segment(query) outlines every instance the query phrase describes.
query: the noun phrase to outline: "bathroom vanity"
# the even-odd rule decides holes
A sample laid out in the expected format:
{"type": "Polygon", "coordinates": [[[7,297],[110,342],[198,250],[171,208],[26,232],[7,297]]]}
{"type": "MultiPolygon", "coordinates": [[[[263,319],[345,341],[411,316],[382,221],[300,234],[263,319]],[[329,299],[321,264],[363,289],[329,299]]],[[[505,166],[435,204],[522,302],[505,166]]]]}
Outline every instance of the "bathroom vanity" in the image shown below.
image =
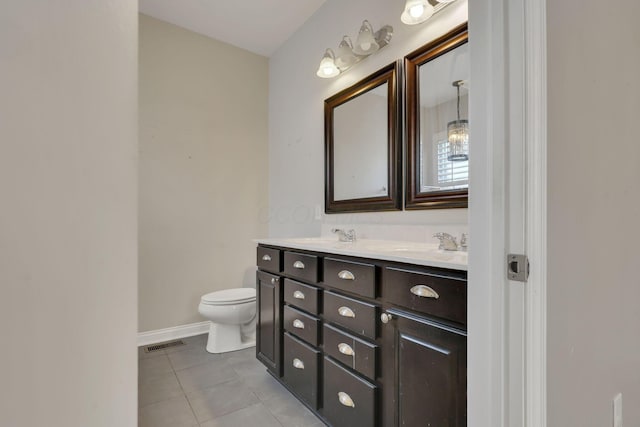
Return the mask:
{"type": "Polygon", "coordinates": [[[258,295],[257,357],[279,381],[329,426],[418,426],[457,427],[466,426],[466,366],[467,288],[466,253],[440,251],[435,246],[403,242],[367,241],[344,243],[331,239],[266,239],[257,241],[257,287],[258,295]]]}

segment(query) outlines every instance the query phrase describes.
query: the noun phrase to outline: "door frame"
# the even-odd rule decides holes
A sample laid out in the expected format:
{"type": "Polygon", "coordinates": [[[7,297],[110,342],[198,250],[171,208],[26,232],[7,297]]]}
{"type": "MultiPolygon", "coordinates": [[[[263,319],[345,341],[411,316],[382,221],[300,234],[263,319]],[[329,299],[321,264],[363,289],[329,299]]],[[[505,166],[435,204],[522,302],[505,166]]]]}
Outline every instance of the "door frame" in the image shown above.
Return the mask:
{"type": "Polygon", "coordinates": [[[470,146],[470,178],[469,221],[470,232],[468,310],[468,418],[470,427],[515,427],[514,418],[527,427],[546,426],[546,218],[547,211],[546,162],[546,0],[475,0],[469,2],[469,24],[472,71],[470,80],[473,90],[470,100],[470,115],[473,142],[470,146]],[[524,287],[524,301],[521,307],[513,307],[509,297],[509,282],[506,276],[506,255],[511,251],[509,233],[523,233],[524,250],[530,261],[530,276],[524,287]],[[512,152],[518,149],[524,150],[522,186],[509,186],[507,161],[513,161],[512,152]],[[514,310],[522,312],[522,352],[510,351],[514,333],[509,328],[509,317],[514,310]],[[525,192],[516,196],[522,199],[522,229],[510,230],[509,209],[515,191],[525,192]],[[510,111],[515,108],[522,112],[522,121],[510,122],[510,111]],[[512,400],[512,393],[519,397],[512,400]]]}
{"type": "Polygon", "coordinates": [[[526,252],[533,261],[530,266],[530,275],[525,289],[525,426],[547,426],[547,372],[546,368],[547,354],[546,344],[547,340],[547,147],[547,51],[546,28],[546,0],[526,0],[524,4],[525,66],[525,104],[526,190],[526,252]]]}

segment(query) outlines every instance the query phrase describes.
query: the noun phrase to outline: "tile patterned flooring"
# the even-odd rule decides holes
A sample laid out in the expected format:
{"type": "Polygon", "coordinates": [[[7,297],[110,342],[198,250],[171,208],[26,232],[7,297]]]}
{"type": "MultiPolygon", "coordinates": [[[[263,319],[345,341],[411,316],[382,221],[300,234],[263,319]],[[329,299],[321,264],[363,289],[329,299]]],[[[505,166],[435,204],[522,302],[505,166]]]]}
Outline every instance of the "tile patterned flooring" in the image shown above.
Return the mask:
{"type": "Polygon", "coordinates": [[[146,354],[143,349],[139,347],[138,416],[139,427],[241,427],[247,426],[266,427],[320,427],[325,425],[266,372],[266,368],[255,359],[255,348],[215,355],[207,353],[205,349],[207,334],[183,339],[186,345],[146,354]]]}

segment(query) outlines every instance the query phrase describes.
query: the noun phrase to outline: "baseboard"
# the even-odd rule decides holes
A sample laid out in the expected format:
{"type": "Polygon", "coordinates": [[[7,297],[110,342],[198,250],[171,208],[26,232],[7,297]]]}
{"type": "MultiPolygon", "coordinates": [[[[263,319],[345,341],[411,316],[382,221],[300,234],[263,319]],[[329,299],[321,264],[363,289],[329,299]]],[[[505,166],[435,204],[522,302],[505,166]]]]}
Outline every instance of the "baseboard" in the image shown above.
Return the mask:
{"type": "Polygon", "coordinates": [[[210,321],[205,321],[196,323],[161,329],[143,332],[138,332],[138,346],[153,344],[191,336],[203,334],[208,332],[210,327],[210,321]]]}

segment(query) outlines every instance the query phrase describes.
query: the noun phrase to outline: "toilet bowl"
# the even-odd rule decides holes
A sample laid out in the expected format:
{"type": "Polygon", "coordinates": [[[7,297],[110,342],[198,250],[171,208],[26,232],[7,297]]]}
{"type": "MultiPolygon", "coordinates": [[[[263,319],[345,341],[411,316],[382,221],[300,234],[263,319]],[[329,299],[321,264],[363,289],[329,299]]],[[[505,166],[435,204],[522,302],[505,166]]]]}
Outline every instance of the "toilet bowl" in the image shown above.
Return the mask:
{"type": "Polygon", "coordinates": [[[221,353],[233,351],[255,346],[256,331],[255,327],[256,313],[256,292],[254,288],[233,288],[209,293],[201,297],[201,301],[198,308],[199,313],[212,322],[211,324],[206,349],[209,353],[221,353]]]}

